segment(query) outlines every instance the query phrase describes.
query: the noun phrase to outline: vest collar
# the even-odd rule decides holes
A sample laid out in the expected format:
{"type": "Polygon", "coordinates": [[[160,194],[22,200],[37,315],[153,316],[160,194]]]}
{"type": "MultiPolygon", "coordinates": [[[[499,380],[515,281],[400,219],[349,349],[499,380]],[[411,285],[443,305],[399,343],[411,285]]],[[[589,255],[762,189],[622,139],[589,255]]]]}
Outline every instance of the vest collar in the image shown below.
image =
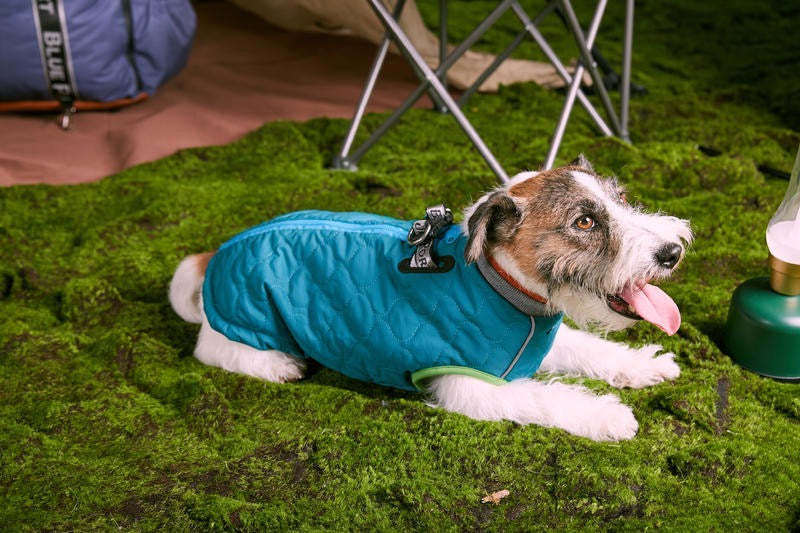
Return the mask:
{"type": "Polygon", "coordinates": [[[477,262],[477,267],[490,286],[501,296],[517,309],[528,316],[550,316],[555,314],[547,309],[547,299],[524,288],[506,272],[492,259],[482,255],[477,262]]]}

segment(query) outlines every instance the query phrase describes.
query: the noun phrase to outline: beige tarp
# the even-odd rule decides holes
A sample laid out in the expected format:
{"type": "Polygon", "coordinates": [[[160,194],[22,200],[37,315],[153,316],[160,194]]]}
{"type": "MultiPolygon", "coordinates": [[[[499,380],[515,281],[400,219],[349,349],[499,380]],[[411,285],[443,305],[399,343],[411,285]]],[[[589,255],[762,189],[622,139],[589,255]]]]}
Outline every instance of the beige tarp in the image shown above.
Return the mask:
{"type": "MultiPolygon", "coordinates": [[[[360,0],[230,0],[240,7],[254,13],[277,26],[295,31],[328,33],[358,37],[376,44],[382,40],[385,30],[366,1],[360,0]]],[[[564,86],[564,81],[556,72],[554,67],[548,63],[509,58],[481,85],[480,90],[486,92],[495,92],[499,86],[520,82],[533,82],[548,88],[559,88],[564,86]]],[[[425,25],[414,0],[407,0],[400,19],[400,25],[429,66],[436,67],[439,62],[439,40],[425,25]]],[[[487,68],[496,57],[492,55],[468,50],[448,71],[448,82],[457,89],[466,89],[487,68]]],[[[393,6],[396,1],[390,1],[388,5],[393,6]]]]}

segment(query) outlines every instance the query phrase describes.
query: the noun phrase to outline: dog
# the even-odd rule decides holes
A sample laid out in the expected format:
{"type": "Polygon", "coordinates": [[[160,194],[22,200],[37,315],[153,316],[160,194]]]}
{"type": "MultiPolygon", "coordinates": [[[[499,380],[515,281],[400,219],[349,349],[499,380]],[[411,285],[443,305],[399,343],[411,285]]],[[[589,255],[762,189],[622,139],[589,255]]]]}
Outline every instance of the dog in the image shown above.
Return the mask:
{"type": "Polygon", "coordinates": [[[465,211],[462,225],[426,219],[414,223],[358,213],[299,212],[275,219],[236,236],[214,252],[186,257],[178,266],[169,288],[170,305],[184,320],[201,324],[194,355],[204,363],[273,382],[292,382],[304,377],[307,357],[354,378],[405,389],[422,389],[430,405],[480,420],[502,420],[553,427],[597,441],[632,439],[639,429],[632,410],[613,394],[597,395],[580,385],[564,383],[551,376],[579,376],[603,380],[615,387],[641,388],[680,376],[672,353],[663,353],[659,344],[635,348],[602,338],[602,334],[647,320],[672,336],[682,321],[676,303],[651,283],[668,278],[683,259],[693,237],[688,221],[631,206],[616,179],[598,176],[583,155],[566,168],[524,172],[485,194],[465,211]],[[418,240],[414,233],[427,229],[443,226],[418,240]],[[562,315],[568,316],[580,329],[561,324],[562,315]],[[411,257],[398,262],[398,254],[411,257]]]}

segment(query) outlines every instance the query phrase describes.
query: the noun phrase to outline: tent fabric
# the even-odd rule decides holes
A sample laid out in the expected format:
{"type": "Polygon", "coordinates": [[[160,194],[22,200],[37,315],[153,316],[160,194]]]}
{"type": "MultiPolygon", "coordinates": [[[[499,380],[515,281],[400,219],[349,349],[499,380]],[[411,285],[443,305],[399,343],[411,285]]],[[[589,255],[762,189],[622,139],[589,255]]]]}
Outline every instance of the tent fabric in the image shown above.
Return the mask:
{"type": "MultiPolygon", "coordinates": [[[[40,183],[71,184],[98,180],[134,165],[164,157],[184,148],[228,143],[272,120],[306,120],[316,117],[351,118],[375,52],[375,46],[369,42],[349,37],[293,32],[279,29],[226,2],[210,1],[195,4],[198,22],[194,45],[186,67],[174,78],[161,87],[155,96],[135,105],[110,112],[77,112],[68,131],[62,131],[55,121],[55,113],[0,113],[0,186],[40,183]]],[[[400,57],[389,57],[367,111],[386,111],[398,106],[417,85],[415,75],[400,57]]],[[[417,106],[429,107],[431,102],[424,97],[417,106]]]]}
{"type": "MultiPolygon", "coordinates": [[[[251,12],[277,26],[295,31],[324,33],[359,37],[377,45],[383,39],[385,30],[365,0],[338,0],[334,2],[323,0],[230,0],[241,8],[251,12]]],[[[564,88],[565,82],[550,63],[508,58],[478,87],[481,92],[496,92],[500,86],[523,82],[533,82],[550,89],[564,88]]],[[[402,28],[431,69],[439,65],[439,40],[426,26],[414,1],[406,0],[399,22],[402,28]]],[[[447,71],[447,80],[454,89],[466,90],[495,59],[495,55],[469,50],[447,71]]],[[[587,86],[592,84],[588,75],[583,78],[587,86]]],[[[392,10],[396,4],[396,0],[389,2],[392,10]]],[[[398,49],[393,45],[390,50],[399,54],[398,49]]]]}
{"type": "Polygon", "coordinates": [[[128,0],[124,2],[99,2],[92,0],[53,1],[5,0],[0,5],[0,85],[0,101],[53,100],[42,58],[57,72],[72,71],[78,99],[103,102],[132,98],[142,93],[151,94],[184,66],[189,56],[197,19],[189,0],[128,0]],[[59,20],[63,37],[42,25],[41,19],[46,16],[59,20]],[[61,48],[62,39],[68,61],[50,53],[61,48]],[[41,26],[45,41],[40,45],[39,27],[41,26]]]}

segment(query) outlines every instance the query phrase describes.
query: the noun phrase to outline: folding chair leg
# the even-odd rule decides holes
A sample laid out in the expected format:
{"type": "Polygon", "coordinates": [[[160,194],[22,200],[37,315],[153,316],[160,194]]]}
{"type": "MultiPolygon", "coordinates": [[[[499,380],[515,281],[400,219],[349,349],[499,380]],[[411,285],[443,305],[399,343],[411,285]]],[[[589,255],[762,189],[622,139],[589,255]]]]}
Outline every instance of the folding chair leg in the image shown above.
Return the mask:
{"type": "MultiPolygon", "coordinates": [[[[462,94],[457,102],[461,108],[464,104],[499,67],[518,47],[525,39],[528,35],[528,23],[535,28],[543,18],[555,9],[555,1],[551,1],[535,18],[532,22],[525,16],[529,23],[523,22],[524,28],[520,31],[505,50],[496,56],[494,60],[462,94]]],[[[516,1],[510,5],[515,10],[522,9],[516,1]]]]}
{"type": "MultiPolygon", "coordinates": [[[[439,66],[441,67],[444,63],[447,57],[447,44],[448,40],[447,31],[447,0],[439,0],[439,66]]],[[[439,75],[440,80],[445,89],[447,88],[447,82],[446,71],[444,69],[439,75]]],[[[441,105],[439,101],[434,103],[434,108],[441,113],[447,113],[447,108],[441,105]]]]}
{"type": "MultiPolygon", "coordinates": [[[[560,147],[566,127],[568,121],[574,105],[576,97],[579,92],[584,70],[584,64],[579,64],[574,73],[573,79],[568,89],[567,97],[552,140],[551,145],[545,160],[544,168],[549,170],[553,166],[557,152],[560,147]]],[[[607,0],[600,0],[597,5],[585,42],[588,48],[592,47],[594,42],[607,4],[607,0]]]]}
{"type": "Polygon", "coordinates": [[[400,47],[406,49],[419,70],[424,74],[425,78],[444,102],[460,126],[476,147],[491,169],[501,181],[508,182],[508,177],[491,152],[466,118],[440,81],[438,77],[427,65],[408,38],[380,0],[368,0],[373,8],[400,47]]]}
{"type": "Polygon", "coordinates": [[[629,110],[632,58],[633,22],[634,0],[626,0],[626,12],[624,26],[623,60],[622,71],[622,85],[620,109],[620,116],[621,136],[623,140],[630,141],[630,137],[628,128],[629,116],[629,110]]]}
{"type": "Polygon", "coordinates": [[[366,107],[373,91],[382,64],[385,58],[390,42],[388,37],[384,39],[379,48],[378,53],[371,69],[369,75],[343,143],[340,152],[336,155],[331,163],[331,168],[338,169],[356,170],[355,164],[349,159],[348,155],[366,109],[366,107]]]}
{"type": "Polygon", "coordinates": [[[421,77],[422,83],[417,89],[353,154],[349,159],[351,168],[378,139],[398,120],[400,116],[412,106],[426,90],[432,90],[440,98],[491,169],[502,182],[508,181],[508,176],[440,81],[439,74],[446,71],[455,61],[502,13],[513,0],[504,0],[492,13],[473,33],[470,37],[448,56],[446,61],[435,72],[428,66],[395,20],[380,0],[368,0],[370,5],[398,46],[421,77]]]}
{"type": "Polygon", "coordinates": [[[544,166],[551,169],[576,100],[580,103],[606,136],[617,135],[628,141],[628,109],[630,93],[630,73],[632,50],[633,0],[626,0],[625,37],[623,54],[622,81],[623,85],[619,116],[615,111],[593,58],[591,50],[608,0],[599,0],[589,31],[585,36],[569,0],[552,0],[536,20],[550,12],[556,5],[560,7],[565,23],[573,34],[581,56],[581,61],[572,77],[555,53],[519,4],[519,0],[502,0],[490,14],[451,54],[447,54],[447,18],[446,0],[440,0],[440,35],[439,66],[433,71],[424,61],[397,22],[405,0],[398,0],[392,15],[381,0],[367,0],[386,30],[341,150],[332,163],[332,167],[354,169],[358,161],[391,126],[427,92],[433,101],[435,109],[451,114],[492,170],[502,182],[508,181],[508,176],[462,112],[460,106],[521,42],[526,33],[531,35],[568,86],[567,95],[544,166]],[[348,155],[387,52],[392,39],[422,82],[417,88],[370,136],[352,155],[348,155]],[[464,93],[456,103],[448,92],[446,85],[446,71],[510,6],[525,27],[511,44],[464,93]],[[611,124],[610,128],[580,88],[584,70],[588,70],[611,124]]]}
{"type": "MultiPolygon", "coordinates": [[[[348,130],[339,153],[333,159],[329,168],[338,169],[356,170],[355,164],[348,156],[368,103],[374,89],[377,79],[386,57],[389,47],[391,43],[390,34],[386,32],[380,45],[368,75],[366,83],[359,100],[348,130]]],[[[399,17],[405,4],[405,0],[398,0],[395,7],[394,16],[399,17]]]]}
{"type": "Polygon", "coordinates": [[[466,102],[495,71],[516,49],[527,36],[526,30],[519,33],[508,47],[501,53],[496,56],[493,62],[489,65],[461,95],[457,102],[460,108],[466,102]]]}
{"type": "Polygon", "coordinates": [[[355,166],[366,153],[394,124],[398,122],[403,114],[408,111],[425,92],[427,88],[426,84],[421,84],[415,90],[401,105],[397,107],[385,121],[373,131],[369,137],[348,157],[352,168],[355,168],[355,166]]]}
{"type": "MultiPolygon", "coordinates": [[[[573,76],[569,74],[566,68],[539,30],[517,1],[512,6],[512,8],[526,30],[531,36],[568,86],[573,82],[573,76]]],[[[611,136],[614,134],[588,98],[581,90],[577,94],[578,100],[605,136],[611,136]]]]}
{"type": "Polygon", "coordinates": [[[613,130],[616,134],[621,136],[621,128],[618,117],[609,96],[602,79],[595,65],[594,60],[591,55],[590,48],[587,44],[574,11],[569,0],[559,0],[562,9],[565,15],[568,26],[572,32],[579,50],[584,66],[589,72],[595,85],[595,89],[606,111],[613,130]]]}

